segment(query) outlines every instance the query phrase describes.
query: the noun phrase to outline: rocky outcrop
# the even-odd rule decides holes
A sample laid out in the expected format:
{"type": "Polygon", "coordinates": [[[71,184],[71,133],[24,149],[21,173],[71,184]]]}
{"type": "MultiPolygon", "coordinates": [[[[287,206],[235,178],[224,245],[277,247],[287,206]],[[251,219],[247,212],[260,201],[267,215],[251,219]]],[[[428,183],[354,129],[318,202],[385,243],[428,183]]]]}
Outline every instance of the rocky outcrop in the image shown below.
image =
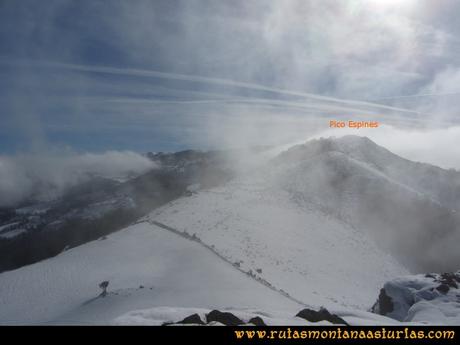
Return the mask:
{"type": "Polygon", "coordinates": [[[185,318],[181,321],[177,322],[177,324],[188,324],[203,325],[205,324],[198,314],[195,313],[185,318]]]}
{"type": "Polygon", "coordinates": [[[222,323],[223,324],[227,326],[236,326],[244,324],[244,322],[240,319],[231,313],[229,312],[221,312],[217,310],[214,310],[209,313],[206,316],[207,323],[216,322],[222,323]]]}
{"type": "MultiPolygon", "coordinates": [[[[249,326],[267,326],[266,321],[256,314],[251,317],[248,316],[241,318],[230,312],[224,312],[217,310],[213,310],[208,313],[200,315],[196,313],[192,314],[177,322],[167,322],[162,325],[179,325],[183,324],[194,325],[215,325],[236,326],[240,326],[244,325],[249,326]]],[[[297,313],[295,316],[310,322],[314,323],[322,321],[327,321],[333,324],[348,325],[348,323],[337,315],[330,313],[326,308],[320,308],[318,311],[306,308],[297,313]]]]}
{"type": "Polygon", "coordinates": [[[311,322],[328,321],[332,323],[333,324],[337,324],[348,325],[346,321],[334,314],[331,314],[328,310],[324,308],[320,308],[320,310],[318,311],[306,308],[306,309],[301,310],[296,316],[304,319],[311,322]]]}
{"type": "Polygon", "coordinates": [[[386,283],[381,290],[378,298],[371,311],[375,313],[393,318],[400,321],[408,322],[412,321],[421,322],[432,322],[442,324],[460,324],[460,311],[458,307],[460,300],[460,271],[452,273],[444,273],[440,274],[434,273],[424,274],[402,277],[398,278],[386,283]]]}

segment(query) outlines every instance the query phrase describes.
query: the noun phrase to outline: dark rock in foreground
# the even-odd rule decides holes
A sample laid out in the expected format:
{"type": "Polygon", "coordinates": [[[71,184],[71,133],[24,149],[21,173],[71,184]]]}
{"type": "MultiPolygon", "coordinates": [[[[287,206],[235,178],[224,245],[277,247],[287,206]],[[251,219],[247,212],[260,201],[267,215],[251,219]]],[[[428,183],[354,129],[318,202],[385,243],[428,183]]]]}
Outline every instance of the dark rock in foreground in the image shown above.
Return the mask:
{"type": "Polygon", "coordinates": [[[177,324],[194,324],[203,325],[205,324],[201,319],[199,315],[195,313],[185,318],[181,321],[177,322],[177,324]]]}
{"type": "Polygon", "coordinates": [[[322,308],[318,311],[306,308],[297,313],[296,316],[304,319],[311,322],[327,321],[336,324],[348,325],[346,321],[336,315],[330,313],[327,309],[323,308],[322,308]]]}
{"type": "Polygon", "coordinates": [[[378,306],[378,313],[382,315],[386,315],[390,313],[394,310],[393,302],[391,298],[386,293],[385,289],[383,287],[380,291],[379,297],[377,302],[375,303],[379,305],[375,307],[377,308],[378,306]]]}
{"type": "Polygon", "coordinates": [[[256,326],[266,326],[266,325],[262,318],[261,318],[257,316],[252,318],[247,322],[250,324],[252,324],[256,326]]]}
{"type": "Polygon", "coordinates": [[[206,316],[207,323],[214,322],[218,322],[223,324],[227,326],[236,326],[244,324],[244,322],[240,319],[231,313],[227,312],[221,312],[217,310],[214,310],[209,313],[206,316]]]}

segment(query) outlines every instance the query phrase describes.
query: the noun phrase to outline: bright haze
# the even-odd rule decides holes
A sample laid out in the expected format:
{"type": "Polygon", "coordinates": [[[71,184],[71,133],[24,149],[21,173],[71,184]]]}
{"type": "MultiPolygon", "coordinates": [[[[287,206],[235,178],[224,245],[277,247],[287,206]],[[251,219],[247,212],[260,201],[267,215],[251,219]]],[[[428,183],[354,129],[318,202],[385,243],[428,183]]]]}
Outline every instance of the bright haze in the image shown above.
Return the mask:
{"type": "MultiPolygon", "coordinates": [[[[133,170],[143,171],[147,162],[140,157],[133,160],[133,154],[151,151],[174,151],[190,148],[206,149],[300,142],[313,136],[353,134],[365,135],[406,158],[432,163],[445,168],[460,168],[457,151],[460,139],[457,117],[460,72],[458,36],[460,29],[456,15],[460,9],[458,1],[373,0],[271,1],[264,0],[244,1],[177,0],[140,1],[2,0],[0,4],[0,176],[16,176],[9,181],[23,181],[17,176],[29,175],[30,165],[16,155],[51,155],[54,166],[60,166],[58,157],[91,153],[104,155],[105,151],[124,151],[133,170]],[[382,128],[368,131],[329,130],[328,125],[330,120],[375,120],[381,122],[382,128]]],[[[0,184],[2,195],[16,186],[0,184]]]]}
{"type": "Polygon", "coordinates": [[[363,325],[460,325],[460,250],[460,68],[460,0],[0,0],[0,324],[164,325],[173,324],[277,325],[336,324],[363,325]],[[349,123],[368,124],[367,128],[352,128],[349,123]],[[344,123],[343,128],[334,128],[333,123],[344,123]]]}

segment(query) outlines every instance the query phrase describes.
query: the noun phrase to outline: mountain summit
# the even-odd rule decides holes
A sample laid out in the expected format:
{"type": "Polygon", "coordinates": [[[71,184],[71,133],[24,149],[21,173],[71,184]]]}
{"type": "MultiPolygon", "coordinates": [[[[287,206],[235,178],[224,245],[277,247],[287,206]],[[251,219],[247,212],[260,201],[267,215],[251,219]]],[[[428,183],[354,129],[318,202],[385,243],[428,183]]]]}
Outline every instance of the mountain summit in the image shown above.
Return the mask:
{"type": "Polygon", "coordinates": [[[427,164],[410,161],[392,153],[367,138],[354,136],[347,136],[340,138],[329,138],[310,141],[303,145],[294,146],[274,159],[273,163],[278,169],[276,181],[283,189],[288,191],[301,203],[317,207],[372,235],[383,249],[392,253],[407,266],[417,271],[436,270],[453,271],[460,260],[460,255],[455,246],[459,239],[460,227],[460,220],[457,212],[460,208],[460,173],[453,170],[446,170],[427,164]]]}

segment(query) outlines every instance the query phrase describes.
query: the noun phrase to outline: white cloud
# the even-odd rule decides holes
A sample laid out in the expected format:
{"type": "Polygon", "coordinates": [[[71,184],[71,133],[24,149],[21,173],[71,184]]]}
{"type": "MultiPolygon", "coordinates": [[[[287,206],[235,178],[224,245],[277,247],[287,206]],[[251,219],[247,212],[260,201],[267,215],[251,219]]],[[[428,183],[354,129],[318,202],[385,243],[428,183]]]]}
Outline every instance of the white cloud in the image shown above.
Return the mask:
{"type": "Polygon", "coordinates": [[[92,176],[97,176],[121,180],[143,173],[155,167],[154,163],[144,156],[128,151],[109,151],[104,153],[90,153],[78,154],[71,152],[58,152],[38,154],[22,154],[15,156],[0,156],[0,207],[13,205],[33,196],[43,200],[51,199],[58,196],[67,189],[86,181],[92,176]]]}

